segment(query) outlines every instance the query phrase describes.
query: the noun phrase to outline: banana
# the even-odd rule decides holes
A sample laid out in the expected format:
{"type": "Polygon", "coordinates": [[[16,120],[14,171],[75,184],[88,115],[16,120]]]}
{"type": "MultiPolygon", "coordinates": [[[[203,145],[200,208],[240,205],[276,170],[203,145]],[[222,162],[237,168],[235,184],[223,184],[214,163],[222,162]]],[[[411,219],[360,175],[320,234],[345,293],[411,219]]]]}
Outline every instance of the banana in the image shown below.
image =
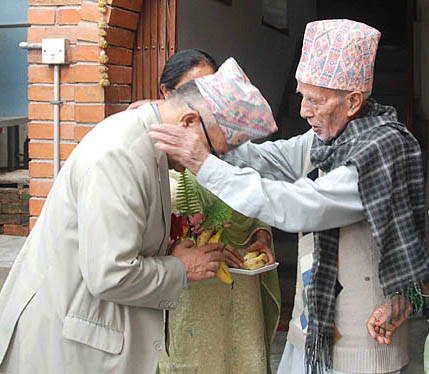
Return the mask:
{"type": "Polygon", "coordinates": [[[208,240],[208,244],[213,244],[220,243],[221,241],[221,237],[223,233],[224,229],[223,228],[218,231],[208,240]]]}
{"type": "MultiPolygon", "coordinates": [[[[227,266],[222,260],[220,263],[220,267],[216,273],[217,277],[224,283],[233,285],[233,280],[227,266]]],[[[223,233],[224,229],[222,228],[214,234],[208,241],[208,244],[213,244],[220,243],[221,241],[221,237],[223,233]]]]}
{"type": "Polygon", "coordinates": [[[253,258],[254,258],[258,257],[259,253],[258,251],[251,251],[253,252],[248,252],[244,257],[244,262],[246,262],[253,258]]]}
{"type": "Polygon", "coordinates": [[[260,254],[255,257],[253,253],[255,252],[251,252],[248,254],[252,256],[247,257],[248,255],[244,256],[245,260],[243,265],[244,269],[248,270],[252,270],[260,268],[264,266],[268,262],[268,258],[264,252],[260,254]]]}
{"type": "Polygon", "coordinates": [[[216,276],[223,282],[227,284],[233,285],[233,280],[226,264],[224,263],[226,262],[221,261],[219,270],[216,272],[216,276]]]}
{"type": "Polygon", "coordinates": [[[205,230],[198,235],[197,242],[197,247],[200,247],[208,243],[214,231],[214,228],[210,228],[205,230]]]}

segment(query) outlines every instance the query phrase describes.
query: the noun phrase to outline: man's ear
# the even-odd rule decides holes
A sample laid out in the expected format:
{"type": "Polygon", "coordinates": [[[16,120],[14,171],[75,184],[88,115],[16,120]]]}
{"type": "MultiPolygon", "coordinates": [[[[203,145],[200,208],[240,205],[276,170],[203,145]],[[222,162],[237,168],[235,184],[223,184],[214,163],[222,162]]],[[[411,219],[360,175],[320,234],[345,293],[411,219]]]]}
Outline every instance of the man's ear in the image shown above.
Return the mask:
{"type": "Polygon", "coordinates": [[[181,117],[179,122],[180,126],[185,127],[191,127],[198,123],[199,126],[200,121],[199,114],[195,111],[191,110],[187,110],[187,111],[183,113],[181,117]]]}
{"type": "Polygon", "coordinates": [[[364,97],[362,92],[358,91],[353,91],[347,95],[347,103],[348,107],[347,114],[350,118],[353,118],[359,113],[363,106],[364,102],[364,97]]]}
{"type": "Polygon", "coordinates": [[[167,89],[164,83],[163,82],[160,86],[160,90],[163,97],[165,100],[170,94],[170,90],[167,89]]]}

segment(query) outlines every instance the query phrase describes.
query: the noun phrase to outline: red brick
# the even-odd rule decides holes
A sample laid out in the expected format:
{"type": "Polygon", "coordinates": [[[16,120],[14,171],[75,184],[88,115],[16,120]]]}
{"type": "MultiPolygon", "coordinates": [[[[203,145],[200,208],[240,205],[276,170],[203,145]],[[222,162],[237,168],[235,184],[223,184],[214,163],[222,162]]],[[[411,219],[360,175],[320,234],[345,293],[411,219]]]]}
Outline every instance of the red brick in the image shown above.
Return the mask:
{"type": "MultiPolygon", "coordinates": [[[[53,123],[30,123],[28,127],[28,137],[31,139],[45,139],[49,140],[53,139],[53,123]]],[[[73,140],[74,136],[74,124],[60,124],[60,140],[73,140]]]]}
{"type": "Polygon", "coordinates": [[[81,45],[74,47],[72,50],[72,59],[75,61],[85,61],[98,62],[99,55],[100,51],[100,47],[93,45],[81,45]]]}
{"type": "Polygon", "coordinates": [[[29,233],[29,226],[27,225],[6,224],[5,224],[3,226],[3,235],[20,236],[27,236],[29,233]]]}
{"type": "Polygon", "coordinates": [[[68,39],[72,43],[76,42],[75,32],[75,28],[67,27],[50,27],[52,28],[46,27],[30,27],[27,32],[27,42],[36,42],[40,43],[44,38],[64,38],[68,39]]]}
{"type": "MultiPolygon", "coordinates": [[[[49,101],[53,100],[53,86],[42,86],[30,85],[28,88],[28,100],[33,101],[49,101]]],[[[70,101],[74,100],[74,86],[60,86],[60,100],[70,101]]]]}
{"type": "MultiPolygon", "coordinates": [[[[30,103],[28,107],[28,118],[32,120],[53,120],[53,105],[46,103],[30,103]]],[[[74,104],[64,104],[60,106],[60,120],[65,121],[74,121],[74,104]]]]}
{"type": "Polygon", "coordinates": [[[54,8],[47,9],[29,8],[27,14],[27,19],[28,23],[32,24],[43,25],[54,25],[56,17],[54,8]]]}
{"type": "Polygon", "coordinates": [[[109,103],[121,102],[125,102],[129,103],[131,100],[131,86],[121,86],[111,85],[105,89],[105,101],[109,103]]]}
{"type": "Polygon", "coordinates": [[[29,230],[30,232],[33,228],[37,220],[37,218],[35,217],[31,217],[29,221],[29,230]]]}
{"type": "Polygon", "coordinates": [[[78,9],[59,9],[58,12],[58,24],[63,25],[69,25],[78,24],[80,20],[80,13],[78,9]]]}
{"type": "Polygon", "coordinates": [[[100,73],[99,71],[100,65],[78,65],[74,66],[74,77],[76,82],[83,83],[98,83],[100,78],[100,73]]]}
{"type": "Polygon", "coordinates": [[[84,41],[98,42],[99,37],[98,32],[99,31],[97,23],[81,22],[80,23],[76,31],[76,36],[77,40],[84,41]]]}
{"type": "Polygon", "coordinates": [[[38,64],[42,63],[42,54],[41,50],[32,50],[32,49],[27,51],[27,60],[29,64],[38,64]]]}
{"type": "Polygon", "coordinates": [[[87,103],[104,102],[104,89],[98,85],[93,85],[95,86],[76,86],[75,91],[75,102],[87,103]]]}
{"type": "Polygon", "coordinates": [[[60,79],[61,83],[73,83],[75,82],[75,78],[74,73],[75,66],[65,65],[66,66],[61,66],[60,73],[60,79]]]}
{"type": "Polygon", "coordinates": [[[140,12],[142,8],[142,5],[144,0],[108,0],[107,3],[114,6],[124,8],[135,11],[140,12]]]}
{"type": "MultiPolygon", "coordinates": [[[[53,159],[54,152],[53,147],[53,143],[44,143],[30,142],[29,147],[29,157],[33,159],[53,159]]],[[[66,143],[68,144],[60,144],[59,155],[61,160],[67,159],[73,150],[76,146],[76,144],[72,144],[66,143]]]]}
{"type": "Polygon", "coordinates": [[[109,65],[109,78],[111,83],[127,84],[131,84],[132,82],[132,68],[127,66],[109,65]]]}
{"type": "Polygon", "coordinates": [[[28,0],[28,5],[76,5],[81,4],[82,0],[28,0]]]}
{"type": "Polygon", "coordinates": [[[107,42],[111,45],[120,46],[128,48],[133,48],[134,44],[135,32],[126,30],[115,27],[110,27],[108,30],[106,38],[107,42]]]}
{"type": "Polygon", "coordinates": [[[45,162],[31,161],[29,164],[29,169],[30,177],[33,178],[52,178],[54,173],[53,167],[53,163],[49,162],[45,162]]]}
{"type": "Polygon", "coordinates": [[[75,129],[75,141],[79,142],[96,126],[76,126],[75,129]]]}
{"type": "Polygon", "coordinates": [[[46,197],[48,194],[53,184],[53,180],[45,179],[31,179],[29,189],[31,197],[32,196],[42,197],[46,197]]]}
{"type": "Polygon", "coordinates": [[[53,67],[51,67],[44,65],[33,65],[28,67],[28,82],[33,83],[53,83],[53,67]]]}
{"type": "Polygon", "coordinates": [[[28,107],[28,117],[30,120],[45,119],[43,120],[49,119],[53,119],[53,107],[51,104],[45,103],[30,103],[28,107]]]}
{"type": "Polygon", "coordinates": [[[76,122],[85,123],[97,123],[101,121],[105,118],[105,105],[76,105],[75,112],[76,122]]]}
{"type": "Polygon", "coordinates": [[[81,19],[87,21],[95,22],[99,22],[101,18],[101,16],[97,2],[92,3],[86,2],[85,1],[82,5],[81,10],[81,19]]]}
{"type": "Polygon", "coordinates": [[[44,205],[45,201],[45,199],[39,199],[32,198],[29,202],[29,214],[32,216],[39,216],[44,205]]]}
{"type": "Polygon", "coordinates": [[[109,58],[109,63],[112,64],[123,65],[132,66],[133,64],[133,50],[124,48],[108,46],[106,50],[107,55],[109,58]]]}
{"type": "Polygon", "coordinates": [[[136,30],[139,20],[141,14],[121,9],[115,8],[106,14],[106,18],[110,26],[116,26],[132,30],[136,30]]]}

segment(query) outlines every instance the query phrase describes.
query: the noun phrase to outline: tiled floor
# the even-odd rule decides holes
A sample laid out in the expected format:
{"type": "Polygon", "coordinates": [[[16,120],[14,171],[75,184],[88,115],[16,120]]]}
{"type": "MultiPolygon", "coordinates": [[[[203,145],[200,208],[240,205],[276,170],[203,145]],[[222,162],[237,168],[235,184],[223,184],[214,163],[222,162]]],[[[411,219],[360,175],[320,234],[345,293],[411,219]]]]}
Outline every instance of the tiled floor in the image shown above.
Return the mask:
{"type": "MultiPolygon", "coordinates": [[[[429,325],[423,318],[418,318],[410,320],[409,341],[409,346],[410,362],[407,368],[404,369],[401,374],[424,374],[422,356],[423,358],[423,352],[424,342],[429,330],[429,325]]],[[[19,237],[0,235],[0,289],[2,285],[9,269],[26,238],[24,237],[19,237]]],[[[285,331],[278,331],[275,338],[272,353],[272,363],[273,373],[276,373],[281,357],[286,340],[287,332],[285,331]]]]}

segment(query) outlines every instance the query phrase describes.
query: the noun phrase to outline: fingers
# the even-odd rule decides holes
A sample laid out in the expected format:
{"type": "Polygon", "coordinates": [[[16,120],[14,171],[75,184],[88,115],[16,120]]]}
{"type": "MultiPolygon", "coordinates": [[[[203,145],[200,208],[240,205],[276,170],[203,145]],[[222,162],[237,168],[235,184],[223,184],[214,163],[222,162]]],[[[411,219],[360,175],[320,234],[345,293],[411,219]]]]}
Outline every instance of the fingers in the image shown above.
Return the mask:
{"type": "Polygon", "coordinates": [[[247,248],[247,250],[248,252],[257,251],[261,253],[265,253],[267,255],[268,261],[266,265],[270,265],[275,263],[275,259],[270,248],[266,246],[266,244],[262,242],[258,241],[255,242],[247,248]]]}
{"type": "Polygon", "coordinates": [[[243,268],[243,260],[241,260],[241,255],[235,253],[229,249],[225,249],[224,253],[226,261],[225,261],[228,266],[230,267],[239,268],[243,268]]]}
{"type": "Polygon", "coordinates": [[[217,243],[215,244],[208,244],[201,247],[200,246],[201,250],[205,253],[207,253],[215,251],[220,251],[224,245],[223,243],[217,243]]]}

